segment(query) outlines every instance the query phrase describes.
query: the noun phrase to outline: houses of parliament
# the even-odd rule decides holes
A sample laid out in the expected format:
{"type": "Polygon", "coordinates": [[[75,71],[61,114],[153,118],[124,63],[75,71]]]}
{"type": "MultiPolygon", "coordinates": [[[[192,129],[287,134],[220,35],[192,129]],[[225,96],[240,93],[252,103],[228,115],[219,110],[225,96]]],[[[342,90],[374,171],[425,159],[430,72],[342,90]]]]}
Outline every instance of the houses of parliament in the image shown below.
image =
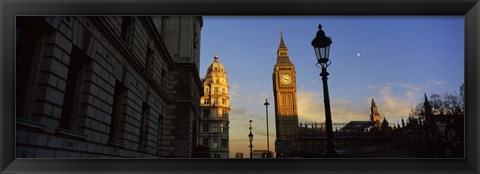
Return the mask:
{"type": "MultiPolygon", "coordinates": [[[[370,120],[351,121],[348,123],[334,123],[338,127],[334,133],[336,148],[341,150],[345,157],[389,157],[379,151],[387,151],[397,157],[443,157],[447,156],[456,157],[463,157],[462,146],[463,139],[461,135],[462,127],[460,126],[463,117],[443,115],[434,117],[430,103],[425,95],[424,109],[423,115],[417,116],[409,115],[405,121],[402,117],[401,123],[393,124],[388,122],[385,115],[383,119],[375,100],[371,97],[370,110],[370,120]]],[[[303,107],[297,105],[297,90],[296,73],[294,63],[290,60],[287,47],[281,32],[279,46],[277,50],[277,57],[272,76],[273,91],[274,97],[276,137],[275,146],[275,153],[277,158],[306,157],[321,157],[325,151],[326,137],[326,131],[324,122],[308,123],[299,123],[298,114],[298,107],[303,107]]],[[[319,120],[323,120],[323,115],[318,115],[319,120]]]]}

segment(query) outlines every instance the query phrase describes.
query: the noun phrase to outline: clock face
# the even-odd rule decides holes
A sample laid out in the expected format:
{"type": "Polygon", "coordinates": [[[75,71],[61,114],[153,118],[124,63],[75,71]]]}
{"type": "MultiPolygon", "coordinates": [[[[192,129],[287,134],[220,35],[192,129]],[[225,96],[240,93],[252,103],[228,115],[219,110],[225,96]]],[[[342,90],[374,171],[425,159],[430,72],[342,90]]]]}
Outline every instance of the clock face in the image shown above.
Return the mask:
{"type": "Polygon", "coordinates": [[[292,83],[292,79],[290,75],[288,74],[280,74],[280,84],[285,85],[290,85],[292,83]]]}

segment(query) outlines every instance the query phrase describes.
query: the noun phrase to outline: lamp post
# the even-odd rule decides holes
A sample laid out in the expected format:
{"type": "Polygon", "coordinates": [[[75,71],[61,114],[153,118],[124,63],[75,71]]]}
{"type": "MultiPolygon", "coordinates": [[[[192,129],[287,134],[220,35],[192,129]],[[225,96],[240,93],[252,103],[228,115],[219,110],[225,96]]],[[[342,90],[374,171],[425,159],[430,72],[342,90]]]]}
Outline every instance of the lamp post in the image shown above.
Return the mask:
{"type": "Polygon", "coordinates": [[[266,98],[266,102],[264,104],[266,108],[266,118],[267,134],[267,158],[270,158],[269,143],[269,134],[268,119],[268,106],[269,104],[266,98]]]}
{"type": "Polygon", "coordinates": [[[254,134],[253,136],[252,131],[251,123],[254,121],[250,120],[249,121],[250,125],[249,130],[250,128],[250,132],[248,136],[249,138],[250,146],[249,144],[250,152],[250,158],[252,158],[253,150],[252,151],[253,145],[252,146],[253,139],[254,134]]]}
{"type": "Polygon", "coordinates": [[[326,124],[327,137],[326,150],[324,154],[325,157],[332,157],[339,156],[335,150],[335,145],[333,140],[333,136],[332,123],[330,105],[328,87],[327,80],[328,80],[327,76],[330,74],[327,72],[327,68],[331,63],[330,59],[329,61],[330,46],[332,42],[331,38],[326,36],[322,28],[321,24],[319,24],[317,34],[316,32],[316,37],[312,40],[311,44],[313,47],[317,58],[317,62],[316,66],[322,69],[320,75],[322,77],[324,97],[324,101],[326,124]]]}

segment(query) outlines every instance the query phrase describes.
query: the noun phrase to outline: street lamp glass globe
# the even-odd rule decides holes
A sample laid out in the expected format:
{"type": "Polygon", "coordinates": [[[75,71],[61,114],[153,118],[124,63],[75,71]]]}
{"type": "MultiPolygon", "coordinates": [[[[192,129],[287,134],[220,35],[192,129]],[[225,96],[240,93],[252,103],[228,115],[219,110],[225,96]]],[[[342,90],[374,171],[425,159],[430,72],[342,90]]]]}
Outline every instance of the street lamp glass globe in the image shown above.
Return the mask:
{"type": "Polygon", "coordinates": [[[317,48],[319,47],[313,47],[317,58],[318,63],[327,63],[329,59],[330,45],[327,46],[322,48],[323,47],[317,48]]]}

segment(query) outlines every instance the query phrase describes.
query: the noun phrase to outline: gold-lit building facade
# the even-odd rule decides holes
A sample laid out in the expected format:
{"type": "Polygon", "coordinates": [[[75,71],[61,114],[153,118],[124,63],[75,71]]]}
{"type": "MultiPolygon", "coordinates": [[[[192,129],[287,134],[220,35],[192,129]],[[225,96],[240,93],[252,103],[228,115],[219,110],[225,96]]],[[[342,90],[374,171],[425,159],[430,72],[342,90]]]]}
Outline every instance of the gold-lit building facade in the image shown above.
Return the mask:
{"type": "Polygon", "coordinates": [[[370,121],[373,121],[375,125],[375,127],[380,128],[382,123],[381,122],[381,116],[379,112],[376,104],[373,98],[372,97],[371,104],[371,109],[370,107],[371,112],[370,117],[370,121]]]}
{"type": "Polygon", "coordinates": [[[281,34],[280,43],[277,53],[277,60],[272,74],[275,112],[276,138],[275,144],[277,156],[287,155],[286,156],[292,152],[298,151],[298,136],[299,132],[298,123],[297,98],[296,93],[297,88],[296,81],[296,73],[294,65],[289,58],[288,51],[283,39],[283,34],[281,34]]]}
{"type": "Polygon", "coordinates": [[[227,72],[224,66],[218,61],[219,57],[215,54],[214,58],[214,62],[208,66],[206,75],[203,81],[204,94],[201,98],[200,102],[202,113],[200,120],[199,145],[209,147],[210,151],[210,158],[229,158],[229,120],[230,102],[227,72]]]}

